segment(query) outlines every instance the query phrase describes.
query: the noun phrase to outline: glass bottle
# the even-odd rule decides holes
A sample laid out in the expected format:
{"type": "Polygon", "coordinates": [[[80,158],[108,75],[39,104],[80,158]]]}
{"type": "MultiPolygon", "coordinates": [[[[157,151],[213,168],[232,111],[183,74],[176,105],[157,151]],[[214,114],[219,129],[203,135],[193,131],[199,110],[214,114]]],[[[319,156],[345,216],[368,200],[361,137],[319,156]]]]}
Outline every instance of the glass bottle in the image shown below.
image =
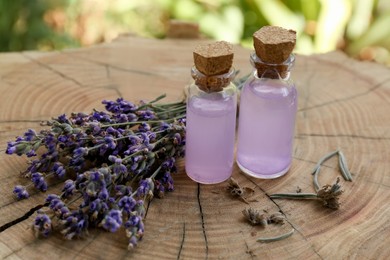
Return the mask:
{"type": "Polygon", "coordinates": [[[241,93],[239,117],[238,132],[237,163],[239,167],[244,173],[257,178],[272,179],[283,175],[289,170],[292,160],[292,154],[294,134],[295,118],[297,107],[297,92],[294,84],[290,78],[290,72],[295,60],[294,54],[290,54],[289,58],[284,62],[280,64],[271,64],[264,62],[254,53],[251,56],[251,63],[254,68],[253,74],[249,77],[245,83],[241,93]]]}
{"type": "Polygon", "coordinates": [[[228,179],[231,175],[234,161],[234,150],[236,123],[237,93],[236,87],[232,82],[235,75],[235,71],[233,67],[226,73],[221,75],[207,76],[203,74],[194,66],[191,71],[194,82],[190,87],[187,100],[186,143],[185,167],[188,176],[195,181],[204,184],[212,184],[221,182],[228,179]],[[218,85],[220,87],[207,90],[201,86],[206,82],[209,84],[218,85]]]}

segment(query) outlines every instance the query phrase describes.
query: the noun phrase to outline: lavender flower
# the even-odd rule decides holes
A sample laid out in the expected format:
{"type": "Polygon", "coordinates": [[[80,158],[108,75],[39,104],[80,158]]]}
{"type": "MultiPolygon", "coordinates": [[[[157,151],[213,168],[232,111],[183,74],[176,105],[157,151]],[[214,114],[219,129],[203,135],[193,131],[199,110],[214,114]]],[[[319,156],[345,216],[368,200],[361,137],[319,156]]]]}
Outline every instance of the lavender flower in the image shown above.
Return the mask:
{"type": "Polygon", "coordinates": [[[65,183],[64,187],[62,191],[63,193],[63,197],[66,198],[72,196],[75,190],[75,184],[73,180],[69,179],[65,181],[65,183]]]}
{"type": "Polygon", "coordinates": [[[42,191],[46,191],[47,189],[47,184],[42,174],[38,172],[31,174],[32,177],[31,180],[34,184],[36,188],[42,191]]]}
{"type": "Polygon", "coordinates": [[[110,210],[108,214],[106,215],[101,224],[103,228],[111,232],[115,232],[119,229],[122,224],[122,213],[120,210],[116,210],[112,209],[114,210],[110,210]]]}
{"type": "Polygon", "coordinates": [[[82,157],[88,154],[88,148],[80,147],[76,149],[75,148],[73,155],[74,158],[77,158],[82,157]]]}
{"type": "Polygon", "coordinates": [[[129,242],[128,247],[129,251],[138,245],[138,241],[141,240],[144,234],[144,225],[142,219],[142,217],[138,215],[132,215],[125,224],[126,232],[127,237],[129,237],[129,242]]]}
{"type": "Polygon", "coordinates": [[[26,187],[19,185],[15,186],[15,187],[13,191],[16,195],[19,200],[24,199],[29,197],[29,193],[27,192],[26,187]]]}
{"type": "Polygon", "coordinates": [[[126,213],[129,214],[135,209],[136,201],[136,200],[129,196],[124,196],[118,201],[118,205],[121,210],[126,213]]]}
{"type": "Polygon", "coordinates": [[[84,235],[86,233],[88,226],[88,216],[81,211],[79,210],[80,211],[75,211],[71,213],[68,217],[61,221],[62,226],[63,228],[61,232],[64,235],[65,239],[69,240],[76,236],[76,237],[80,237],[84,235]]]}
{"type": "MultiPolygon", "coordinates": [[[[38,190],[46,191],[48,187],[44,176],[54,175],[64,182],[61,195],[51,194],[47,196],[46,202],[53,215],[58,221],[59,225],[51,226],[50,215],[38,214],[33,224],[36,234],[47,236],[53,228],[59,229],[66,239],[84,236],[90,226],[101,227],[111,232],[117,231],[123,224],[122,217],[126,218],[125,228],[129,238],[129,248],[136,247],[144,233],[145,203],[150,199],[154,192],[158,194],[173,190],[173,181],[171,173],[176,171],[175,159],[184,154],[185,134],[185,104],[181,102],[173,104],[153,104],[165,96],[161,96],[150,102],[141,102],[138,106],[121,98],[114,101],[103,101],[106,111],[95,110],[90,113],[73,113],[68,117],[64,114],[45,123],[51,129],[44,129],[38,132],[31,129],[7,144],[6,154],[25,155],[29,157],[38,156],[29,165],[24,174],[38,190]],[[42,153],[35,153],[42,146],[42,153]],[[71,211],[68,204],[77,209],[71,211]],[[67,200],[74,196],[74,200],[67,200]]],[[[19,200],[29,196],[25,186],[18,185],[13,190],[19,200]]]]}
{"type": "Polygon", "coordinates": [[[56,175],[59,178],[63,178],[66,172],[66,171],[63,164],[59,162],[55,162],[53,166],[52,170],[56,175]]]}
{"type": "Polygon", "coordinates": [[[38,214],[34,221],[33,228],[36,237],[38,237],[41,235],[44,237],[46,237],[51,233],[52,229],[52,225],[50,217],[49,217],[45,214],[38,214]]]}

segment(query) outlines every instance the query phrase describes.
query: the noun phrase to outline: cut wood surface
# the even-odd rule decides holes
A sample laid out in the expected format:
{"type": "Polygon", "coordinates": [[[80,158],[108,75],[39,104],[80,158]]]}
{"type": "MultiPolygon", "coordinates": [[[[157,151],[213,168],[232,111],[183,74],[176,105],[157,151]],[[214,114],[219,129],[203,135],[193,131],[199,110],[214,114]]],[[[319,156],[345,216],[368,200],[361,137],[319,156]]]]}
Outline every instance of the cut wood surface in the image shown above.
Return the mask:
{"type": "MultiPolygon", "coordinates": [[[[377,64],[357,61],[337,52],[320,55],[297,56],[292,75],[299,92],[299,109],[297,115],[292,168],[286,176],[272,180],[261,180],[244,176],[235,165],[233,176],[240,184],[255,189],[255,200],[248,205],[237,199],[232,199],[226,190],[227,182],[216,185],[200,185],[190,180],[185,173],[183,160],[178,161],[179,171],[174,177],[176,191],[166,194],[165,199],[154,199],[150,204],[145,223],[145,237],[134,251],[127,251],[128,242],[123,229],[113,234],[100,229],[92,230],[86,239],[66,241],[58,232],[46,239],[36,239],[30,229],[34,216],[7,229],[0,233],[0,258],[7,259],[191,259],[388,259],[390,254],[390,69],[377,64]],[[341,181],[344,190],[339,210],[326,209],[314,201],[301,201],[270,199],[268,194],[284,192],[296,192],[298,186],[304,192],[314,192],[311,171],[320,157],[338,148],[344,152],[354,179],[353,183],[341,181]],[[286,215],[288,222],[282,226],[270,225],[264,228],[245,223],[241,211],[249,207],[270,212],[280,211],[286,215]],[[284,233],[295,229],[293,236],[273,243],[258,243],[255,239],[284,233]]],[[[100,100],[122,97],[131,101],[150,100],[163,93],[167,93],[167,101],[182,99],[183,87],[190,82],[190,68],[193,64],[192,51],[201,40],[156,40],[127,36],[110,43],[88,48],[53,52],[0,53],[0,193],[0,226],[10,222],[44,201],[46,194],[36,192],[27,200],[17,201],[12,193],[15,184],[26,184],[29,180],[21,179],[19,172],[26,168],[27,158],[5,155],[6,143],[30,128],[40,129],[39,122],[61,114],[103,108],[100,100]]],[[[340,174],[337,159],[333,158],[325,163],[318,179],[322,185],[333,183],[340,174]]],[[[252,70],[249,61],[250,50],[235,46],[234,66],[244,75],[252,70]]],[[[52,184],[47,194],[56,192],[62,188],[62,184],[52,184]]]]}

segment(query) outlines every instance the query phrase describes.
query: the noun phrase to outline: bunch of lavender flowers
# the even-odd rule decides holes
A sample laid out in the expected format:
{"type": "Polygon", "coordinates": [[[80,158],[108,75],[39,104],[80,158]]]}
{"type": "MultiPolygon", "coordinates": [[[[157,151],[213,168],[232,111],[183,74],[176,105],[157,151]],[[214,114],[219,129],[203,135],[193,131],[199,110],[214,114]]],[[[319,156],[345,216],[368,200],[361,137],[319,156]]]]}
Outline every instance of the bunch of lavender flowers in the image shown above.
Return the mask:
{"type": "Polygon", "coordinates": [[[63,115],[44,123],[49,128],[37,132],[30,129],[23,135],[8,143],[6,153],[33,157],[23,175],[31,180],[31,184],[15,186],[14,192],[18,199],[29,198],[29,192],[34,188],[45,193],[52,180],[62,180],[64,184],[61,194],[49,194],[44,205],[48,208],[40,210],[33,224],[34,234],[46,237],[53,230],[57,229],[68,239],[85,236],[89,227],[100,227],[114,233],[123,226],[129,239],[129,248],[135,247],[144,234],[145,205],[154,194],[161,198],[165,192],[174,190],[172,173],[176,172],[175,160],[184,156],[185,134],[185,118],[186,106],[184,102],[161,104],[156,102],[166,96],[162,95],[149,103],[141,102],[137,105],[120,98],[115,101],[103,101],[106,111],[95,110],[88,114],[82,113],[74,113],[69,116],[63,115]]]}

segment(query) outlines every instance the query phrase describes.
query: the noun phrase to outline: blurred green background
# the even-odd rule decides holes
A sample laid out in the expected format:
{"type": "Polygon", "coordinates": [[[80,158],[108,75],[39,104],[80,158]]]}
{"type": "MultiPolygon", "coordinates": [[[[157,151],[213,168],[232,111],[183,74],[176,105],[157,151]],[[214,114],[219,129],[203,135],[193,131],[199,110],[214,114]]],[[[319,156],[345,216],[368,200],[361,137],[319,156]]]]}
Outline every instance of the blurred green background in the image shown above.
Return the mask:
{"type": "Polygon", "coordinates": [[[263,25],[277,25],[298,31],[296,52],[303,54],[322,53],[338,49],[357,59],[371,60],[390,65],[390,0],[207,0],[58,0],[1,0],[0,5],[0,51],[48,50],[86,46],[111,40],[121,33],[130,32],[147,37],[165,38],[170,18],[199,23],[200,31],[208,37],[219,40],[224,40],[241,44],[245,47],[252,48],[252,34],[263,25]]]}

